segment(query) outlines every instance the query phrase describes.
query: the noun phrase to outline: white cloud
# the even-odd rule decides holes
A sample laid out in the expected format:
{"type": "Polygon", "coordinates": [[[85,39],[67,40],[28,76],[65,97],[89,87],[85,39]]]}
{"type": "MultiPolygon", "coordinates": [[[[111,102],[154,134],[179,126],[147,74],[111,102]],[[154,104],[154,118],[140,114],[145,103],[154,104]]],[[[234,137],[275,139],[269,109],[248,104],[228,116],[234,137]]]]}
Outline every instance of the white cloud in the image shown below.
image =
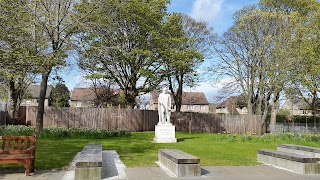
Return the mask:
{"type": "Polygon", "coordinates": [[[198,20],[201,20],[209,22],[213,21],[219,16],[222,9],[222,5],[224,1],[225,0],[195,0],[192,7],[192,11],[190,15],[194,18],[198,20]]]}

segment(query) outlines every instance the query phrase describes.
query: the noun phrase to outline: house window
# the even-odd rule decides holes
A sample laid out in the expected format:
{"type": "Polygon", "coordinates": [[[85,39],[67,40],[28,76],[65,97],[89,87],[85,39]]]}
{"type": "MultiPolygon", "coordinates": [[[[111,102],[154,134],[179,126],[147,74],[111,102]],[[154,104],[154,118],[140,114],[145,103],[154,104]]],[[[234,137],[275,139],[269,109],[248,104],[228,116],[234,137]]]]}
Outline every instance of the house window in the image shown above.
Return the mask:
{"type": "Polygon", "coordinates": [[[81,102],[79,101],[76,102],[76,107],[81,107],[81,102]]]}
{"type": "Polygon", "coordinates": [[[171,109],[175,109],[175,105],[172,104],[171,107],[171,109]]]}
{"type": "Polygon", "coordinates": [[[185,109],[190,110],[194,110],[194,105],[187,105],[187,108],[185,109]]]}
{"type": "Polygon", "coordinates": [[[200,110],[205,110],[205,106],[204,105],[200,105],[200,110]]]}

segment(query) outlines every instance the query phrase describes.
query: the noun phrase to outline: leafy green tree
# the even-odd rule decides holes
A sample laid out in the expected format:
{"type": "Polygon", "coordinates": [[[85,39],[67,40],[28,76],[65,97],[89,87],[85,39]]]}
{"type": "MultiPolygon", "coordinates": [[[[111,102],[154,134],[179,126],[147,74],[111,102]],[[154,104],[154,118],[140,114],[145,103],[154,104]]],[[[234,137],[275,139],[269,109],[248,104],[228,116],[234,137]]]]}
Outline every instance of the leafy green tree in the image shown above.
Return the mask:
{"type": "Polygon", "coordinates": [[[295,32],[295,36],[293,40],[290,44],[290,52],[291,56],[286,56],[293,61],[298,68],[294,69],[291,74],[291,78],[294,89],[293,94],[288,94],[288,96],[293,96],[296,94],[299,96],[304,98],[306,103],[308,103],[312,109],[312,113],[314,116],[314,124],[316,127],[316,118],[318,102],[318,95],[320,91],[320,75],[319,77],[320,71],[319,65],[320,63],[320,43],[319,39],[320,33],[320,2],[316,0],[298,0],[294,1],[290,0],[282,0],[278,1],[274,0],[263,0],[259,3],[261,3],[263,7],[272,11],[283,11],[289,13],[293,13],[295,12],[298,17],[302,19],[300,25],[297,25],[297,31],[295,32]]]}
{"type": "Polygon", "coordinates": [[[275,124],[276,113],[279,106],[279,102],[280,94],[284,89],[290,78],[289,73],[295,68],[294,63],[289,53],[291,49],[290,43],[292,43],[293,35],[297,30],[296,26],[300,24],[300,19],[296,12],[289,12],[270,10],[261,7],[251,6],[238,11],[234,16],[234,25],[226,32],[220,40],[215,49],[219,61],[211,70],[217,72],[219,77],[224,77],[228,76],[233,78],[236,86],[240,87],[247,104],[248,114],[255,114],[262,115],[262,121],[265,122],[267,115],[271,109],[271,124],[275,124]]]}
{"type": "Polygon", "coordinates": [[[161,43],[163,44],[162,58],[165,63],[166,80],[174,100],[175,101],[176,111],[179,112],[181,108],[183,88],[185,86],[194,87],[198,80],[198,77],[196,69],[208,54],[212,44],[215,39],[215,35],[212,28],[209,28],[206,22],[201,21],[197,21],[193,19],[189,16],[184,14],[176,14],[174,13],[168,17],[168,20],[164,24],[163,28],[167,37],[163,38],[161,43]]]}
{"type": "Polygon", "coordinates": [[[78,12],[86,13],[90,7],[93,7],[98,2],[99,5],[89,18],[91,20],[84,24],[82,33],[78,35],[82,38],[82,47],[80,47],[80,52],[82,56],[81,60],[79,64],[81,68],[87,71],[103,75],[108,76],[110,80],[116,83],[123,92],[125,96],[126,104],[132,108],[136,105],[136,97],[142,93],[147,93],[153,90],[162,80],[161,70],[162,62],[159,54],[159,40],[163,38],[162,31],[162,22],[166,14],[166,8],[167,0],[132,0],[130,1],[110,0],[98,1],[83,2],[78,7],[78,12]]]}
{"type": "Polygon", "coordinates": [[[58,107],[67,107],[71,106],[69,104],[70,96],[70,92],[68,88],[64,83],[60,82],[59,83],[55,85],[55,87],[51,90],[50,97],[51,102],[53,106],[58,107]]]}
{"type": "Polygon", "coordinates": [[[32,39],[35,45],[34,46],[36,52],[40,53],[42,58],[37,61],[37,69],[41,77],[41,88],[39,97],[38,110],[36,121],[36,134],[40,133],[43,127],[44,103],[48,80],[53,69],[66,65],[66,59],[71,52],[72,48],[72,36],[78,32],[78,26],[85,18],[87,14],[83,14],[83,16],[77,16],[78,12],[76,12],[74,8],[77,4],[75,0],[66,0],[62,1],[54,0],[38,0],[30,2],[28,8],[26,10],[31,13],[33,18],[31,22],[33,27],[32,30],[33,34],[32,39]]]}
{"type": "MultiPolygon", "coordinates": [[[[2,39],[2,36],[0,46],[2,46],[0,57],[5,63],[5,65],[12,63],[9,67],[13,67],[10,72],[6,71],[10,76],[22,69],[31,68],[31,72],[39,74],[41,77],[41,88],[39,97],[38,110],[36,121],[36,134],[39,134],[43,127],[44,103],[48,79],[53,69],[66,65],[65,60],[71,49],[71,38],[78,29],[78,24],[85,18],[80,16],[76,16],[74,10],[76,0],[66,0],[62,1],[54,0],[49,0],[21,1],[15,0],[11,1],[7,0],[1,0],[1,8],[6,8],[1,13],[1,35],[7,36],[2,39]],[[8,36],[4,35],[6,33],[10,34],[8,36]]],[[[25,77],[25,74],[19,74],[20,76],[25,77]]]]}
{"type": "Polygon", "coordinates": [[[18,110],[27,88],[33,81],[34,77],[32,73],[35,71],[34,66],[33,59],[38,59],[37,54],[33,50],[33,45],[31,40],[30,42],[31,31],[29,30],[30,26],[31,16],[25,9],[26,4],[25,4],[20,1],[15,1],[1,0],[0,3],[0,59],[0,80],[7,88],[9,92],[9,113],[10,117],[17,121],[18,117],[18,110]]]}

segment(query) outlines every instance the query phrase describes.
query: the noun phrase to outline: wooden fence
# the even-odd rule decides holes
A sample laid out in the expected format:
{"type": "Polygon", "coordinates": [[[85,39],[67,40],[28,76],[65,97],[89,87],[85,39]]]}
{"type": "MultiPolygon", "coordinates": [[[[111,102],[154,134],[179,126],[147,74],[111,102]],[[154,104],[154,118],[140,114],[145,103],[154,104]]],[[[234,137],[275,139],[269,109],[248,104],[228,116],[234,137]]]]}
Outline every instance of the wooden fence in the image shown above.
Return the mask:
{"type": "MultiPolygon", "coordinates": [[[[44,127],[84,127],[102,129],[128,129],[135,132],[144,131],[154,131],[155,126],[158,122],[158,115],[157,111],[144,110],[126,109],[98,108],[63,108],[45,107],[44,122],[44,127]]],[[[215,133],[225,131],[232,133],[240,133],[253,132],[259,135],[265,133],[264,129],[264,125],[261,121],[260,116],[252,115],[253,116],[243,115],[225,115],[215,114],[193,113],[180,113],[174,112],[171,116],[171,121],[176,127],[176,131],[189,131],[190,127],[192,132],[213,132],[215,133]]],[[[24,124],[35,126],[36,122],[37,107],[27,107],[25,111],[26,114],[24,124]]]]}
{"type": "Polygon", "coordinates": [[[193,113],[173,113],[172,118],[171,118],[173,122],[176,126],[176,131],[189,131],[190,127],[192,132],[214,132],[216,133],[226,131],[224,132],[243,134],[241,133],[252,132],[262,136],[266,131],[265,124],[261,121],[261,116],[255,115],[231,115],[215,114],[193,113]]]}

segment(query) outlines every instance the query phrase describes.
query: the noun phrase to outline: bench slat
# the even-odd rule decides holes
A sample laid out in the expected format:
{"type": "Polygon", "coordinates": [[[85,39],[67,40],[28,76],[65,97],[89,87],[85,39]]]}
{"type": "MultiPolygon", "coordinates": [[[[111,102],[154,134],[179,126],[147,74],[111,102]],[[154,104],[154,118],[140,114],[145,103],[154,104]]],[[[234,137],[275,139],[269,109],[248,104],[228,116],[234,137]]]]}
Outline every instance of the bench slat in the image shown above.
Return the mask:
{"type": "Polygon", "coordinates": [[[26,170],[25,172],[27,177],[34,169],[35,158],[36,142],[36,136],[2,136],[2,144],[0,152],[0,164],[9,164],[16,163],[20,164],[24,166],[26,170]],[[27,146],[25,146],[25,141],[27,141],[27,146]]]}

